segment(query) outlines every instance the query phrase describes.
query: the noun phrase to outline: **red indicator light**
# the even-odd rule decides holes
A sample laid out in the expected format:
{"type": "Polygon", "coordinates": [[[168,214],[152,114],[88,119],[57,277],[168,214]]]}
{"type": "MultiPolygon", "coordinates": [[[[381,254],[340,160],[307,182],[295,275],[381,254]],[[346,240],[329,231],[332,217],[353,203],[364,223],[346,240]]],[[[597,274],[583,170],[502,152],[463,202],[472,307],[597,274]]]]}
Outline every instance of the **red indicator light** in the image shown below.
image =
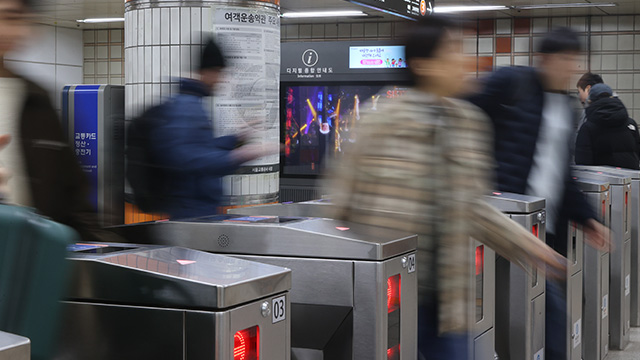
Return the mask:
{"type": "Polygon", "coordinates": [[[393,276],[388,278],[387,283],[387,294],[388,312],[390,313],[400,308],[401,296],[400,297],[401,283],[401,279],[400,274],[393,276]]]}
{"type": "Polygon", "coordinates": [[[337,230],[342,231],[347,231],[351,229],[347,227],[346,227],[336,227],[337,230]]]}
{"type": "Polygon", "coordinates": [[[532,226],[532,231],[533,235],[539,238],[539,226],[540,225],[536,224],[532,226]]]}
{"type": "Polygon", "coordinates": [[[597,173],[599,174],[603,174],[603,172],[598,171],[597,173]]]}
{"type": "Polygon", "coordinates": [[[400,358],[400,344],[388,349],[387,352],[387,359],[390,360],[399,360],[400,358]]]}
{"type": "Polygon", "coordinates": [[[233,360],[259,360],[259,326],[255,326],[250,328],[236,332],[234,336],[234,343],[233,360]]]}
{"type": "Polygon", "coordinates": [[[502,193],[498,192],[493,192],[493,195],[497,195],[498,196],[502,195],[502,193]]]}
{"type": "Polygon", "coordinates": [[[181,265],[188,265],[196,263],[196,261],[190,260],[175,260],[181,265]]]}
{"type": "Polygon", "coordinates": [[[484,269],[484,246],[482,245],[476,248],[475,260],[476,270],[476,276],[482,274],[484,269]]]}
{"type": "Polygon", "coordinates": [[[602,215],[603,219],[605,218],[606,210],[606,202],[604,199],[602,202],[602,215]]]}

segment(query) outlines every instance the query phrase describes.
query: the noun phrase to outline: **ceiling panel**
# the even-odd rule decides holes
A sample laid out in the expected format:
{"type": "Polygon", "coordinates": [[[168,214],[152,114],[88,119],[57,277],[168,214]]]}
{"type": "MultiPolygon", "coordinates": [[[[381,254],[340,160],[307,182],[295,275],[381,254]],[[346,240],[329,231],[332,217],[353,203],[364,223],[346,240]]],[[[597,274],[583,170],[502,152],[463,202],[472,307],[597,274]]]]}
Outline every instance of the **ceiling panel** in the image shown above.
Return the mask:
{"type": "MultiPolygon", "coordinates": [[[[105,28],[122,27],[123,23],[99,24],[79,24],[74,20],[95,17],[122,17],[124,12],[124,0],[40,0],[34,10],[41,13],[39,22],[74,28],[105,28]]],[[[391,21],[403,19],[368,8],[353,4],[343,0],[281,0],[282,12],[293,11],[326,10],[330,9],[349,10],[361,10],[368,14],[368,18],[357,17],[353,18],[296,19],[283,19],[283,23],[336,22],[354,22],[387,20],[391,21]]],[[[555,9],[520,11],[512,10],[496,12],[481,12],[465,15],[468,17],[493,18],[515,16],[531,16],[535,17],[554,16],[618,15],[623,14],[640,14],[640,0],[614,0],[618,7],[575,9],[555,9]]],[[[531,5],[539,5],[553,3],[588,2],[611,2],[611,0],[436,0],[438,5],[480,5],[504,5],[508,6],[531,5]]]]}

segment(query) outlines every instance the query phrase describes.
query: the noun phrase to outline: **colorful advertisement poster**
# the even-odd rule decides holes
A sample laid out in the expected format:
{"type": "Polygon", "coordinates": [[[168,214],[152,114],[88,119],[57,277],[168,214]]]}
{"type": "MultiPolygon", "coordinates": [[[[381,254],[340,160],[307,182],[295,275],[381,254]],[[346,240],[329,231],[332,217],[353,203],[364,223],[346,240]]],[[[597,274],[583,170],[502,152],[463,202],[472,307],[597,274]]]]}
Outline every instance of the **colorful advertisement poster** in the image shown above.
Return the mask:
{"type": "Polygon", "coordinates": [[[405,46],[375,46],[373,47],[367,46],[365,47],[350,47],[349,54],[349,67],[352,69],[366,69],[389,68],[406,68],[405,53],[405,46]]]}

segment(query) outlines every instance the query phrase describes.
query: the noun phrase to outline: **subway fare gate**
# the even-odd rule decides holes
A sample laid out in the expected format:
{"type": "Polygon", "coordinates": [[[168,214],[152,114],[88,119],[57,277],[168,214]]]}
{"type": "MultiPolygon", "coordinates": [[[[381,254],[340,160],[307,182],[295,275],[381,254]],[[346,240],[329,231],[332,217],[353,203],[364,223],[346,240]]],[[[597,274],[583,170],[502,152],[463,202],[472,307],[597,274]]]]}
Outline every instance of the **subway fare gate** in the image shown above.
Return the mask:
{"type": "Polygon", "coordinates": [[[68,258],[73,266],[72,282],[65,305],[65,331],[61,334],[59,354],[55,359],[133,360],[145,359],[290,360],[290,301],[291,271],[285,268],[177,247],[105,243],[82,243],[70,245],[68,258]]]}
{"type": "MultiPolygon", "coordinates": [[[[503,258],[498,256],[496,260],[496,281],[495,290],[496,312],[495,316],[496,340],[496,350],[500,359],[543,359],[545,348],[545,272],[533,269],[526,271],[503,258]]],[[[546,216],[544,199],[514,194],[495,192],[491,196],[487,196],[487,201],[492,205],[526,228],[543,241],[545,237],[545,230],[546,216]]]]}
{"type": "MultiPolygon", "coordinates": [[[[583,360],[601,360],[607,357],[609,349],[609,307],[610,255],[609,250],[598,250],[588,246],[584,246],[583,305],[583,360]]],[[[609,214],[610,208],[610,186],[607,181],[584,178],[576,173],[573,178],[579,188],[585,195],[588,202],[596,212],[597,220],[606,226],[610,227],[610,218],[609,214]]]]}
{"type": "MultiPolygon", "coordinates": [[[[473,333],[473,352],[474,360],[493,360],[495,356],[495,262],[495,252],[490,248],[474,240],[471,251],[475,259],[475,267],[471,272],[475,309],[471,310],[475,317],[475,321],[473,333]]],[[[331,202],[327,199],[316,200],[294,203],[285,203],[264,205],[232,209],[227,212],[231,214],[241,214],[255,216],[265,215],[274,216],[330,217],[331,202]]]]}
{"type": "Polygon", "coordinates": [[[625,169],[617,167],[603,166],[595,167],[577,166],[574,168],[591,168],[592,170],[609,172],[631,177],[631,271],[631,301],[631,311],[630,316],[631,322],[631,326],[636,327],[640,326],[640,170],[625,169]]]}
{"type": "Polygon", "coordinates": [[[244,259],[289,268],[293,273],[291,299],[292,345],[292,357],[299,360],[332,359],[413,360],[417,357],[417,275],[415,258],[417,245],[417,235],[393,230],[339,222],[329,219],[283,218],[268,216],[218,215],[196,219],[179,221],[159,221],[110,228],[131,242],[165,245],[177,245],[220,254],[231,255],[244,259]]]}
{"type": "Polygon", "coordinates": [[[630,329],[631,259],[631,177],[608,172],[574,169],[574,176],[610,182],[610,203],[609,220],[611,231],[611,240],[613,248],[610,254],[610,283],[609,316],[610,336],[609,347],[615,349],[622,350],[628,345],[630,338],[630,329]]]}

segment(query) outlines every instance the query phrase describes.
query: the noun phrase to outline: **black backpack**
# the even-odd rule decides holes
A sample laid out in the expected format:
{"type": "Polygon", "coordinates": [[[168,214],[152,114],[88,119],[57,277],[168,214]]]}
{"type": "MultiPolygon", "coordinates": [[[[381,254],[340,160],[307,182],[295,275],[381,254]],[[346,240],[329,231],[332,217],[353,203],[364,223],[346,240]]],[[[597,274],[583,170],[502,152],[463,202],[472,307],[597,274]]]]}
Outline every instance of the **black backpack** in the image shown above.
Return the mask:
{"type": "Polygon", "coordinates": [[[133,191],[133,203],[146,213],[158,213],[166,211],[166,196],[168,187],[167,178],[167,169],[159,165],[154,155],[151,144],[151,133],[161,124],[164,105],[159,105],[150,108],[137,118],[130,122],[127,128],[126,151],[126,177],[133,191]]]}

